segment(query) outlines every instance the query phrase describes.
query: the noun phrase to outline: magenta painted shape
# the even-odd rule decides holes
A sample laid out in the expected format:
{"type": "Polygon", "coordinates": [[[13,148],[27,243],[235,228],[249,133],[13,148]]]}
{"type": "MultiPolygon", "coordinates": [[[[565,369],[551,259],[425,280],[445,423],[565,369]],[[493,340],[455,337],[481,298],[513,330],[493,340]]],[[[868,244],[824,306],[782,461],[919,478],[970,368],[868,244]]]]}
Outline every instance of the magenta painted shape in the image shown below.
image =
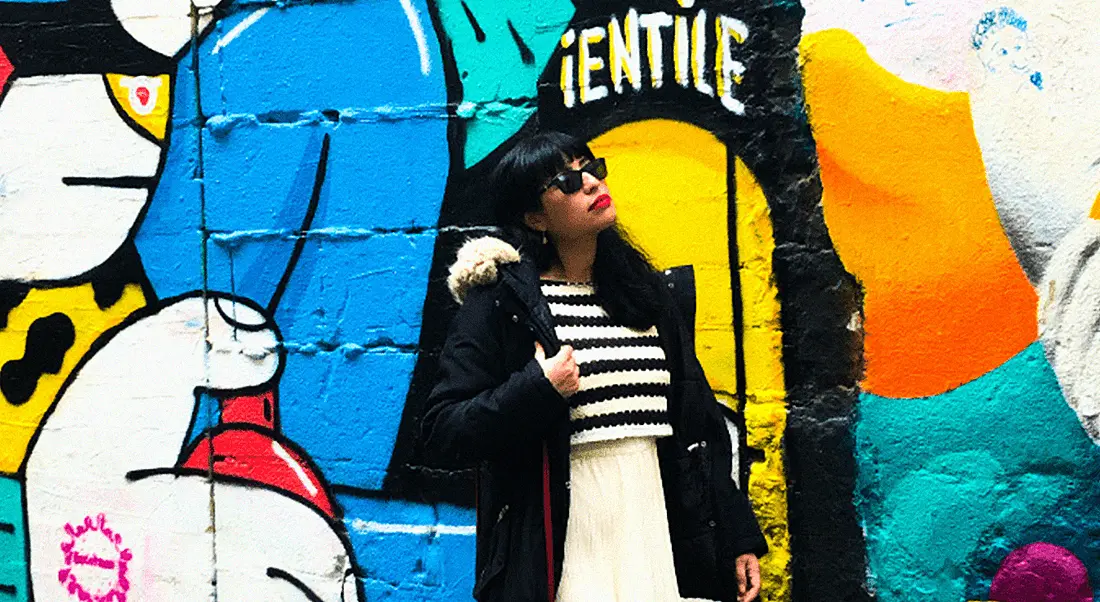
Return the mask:
{"type": "Polygon", "coordinates": [[[1015,550],[1006,557],[992,583],[989,599],[1001,602],[1093,602],[1093,593],[1089,583],[1087,571],[1083,563],[1069,550],[1049,543],[1036,542],[1015,550]]]}

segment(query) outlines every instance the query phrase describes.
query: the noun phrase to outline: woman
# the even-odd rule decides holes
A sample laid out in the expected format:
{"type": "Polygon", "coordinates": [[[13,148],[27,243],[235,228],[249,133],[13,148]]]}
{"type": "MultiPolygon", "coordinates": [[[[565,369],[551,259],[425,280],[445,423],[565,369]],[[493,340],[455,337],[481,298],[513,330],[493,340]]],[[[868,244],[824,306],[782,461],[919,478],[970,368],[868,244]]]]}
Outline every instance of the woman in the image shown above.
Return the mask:
{"type": "Polygon", "coordinates": [[[768,549],[747,500],[731,481],[731,438],[664,281],[617,229],[615,207],[605,183],[606,166],[581,140],[550,131],[521,141],[503,157],[493,176],[498,224],[513,244],[492,237],[466,242],[450,272],[449,286],[461,306],[440,359],[440,381],[431,394],[422,426],[426,451],[438,461],[478,464],[478,516],[475,597],[483,602],[667,602],[694,599],[746,602],[755,598],[760,586],[758,559],[768,549]]]}

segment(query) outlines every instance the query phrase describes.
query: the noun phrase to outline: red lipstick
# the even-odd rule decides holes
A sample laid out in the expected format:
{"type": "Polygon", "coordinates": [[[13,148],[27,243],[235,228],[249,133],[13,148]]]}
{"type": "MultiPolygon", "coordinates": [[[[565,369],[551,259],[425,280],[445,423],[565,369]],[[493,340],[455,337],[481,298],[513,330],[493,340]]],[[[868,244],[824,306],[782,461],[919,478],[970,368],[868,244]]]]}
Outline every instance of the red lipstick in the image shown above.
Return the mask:
{"type": "Polygon", "coordinates": [[[589,205],[588,211],[594,211],[604,209],[610,206],[612,202],[611,196],[604,194],[596,198],[590,206],[589,205]]]}

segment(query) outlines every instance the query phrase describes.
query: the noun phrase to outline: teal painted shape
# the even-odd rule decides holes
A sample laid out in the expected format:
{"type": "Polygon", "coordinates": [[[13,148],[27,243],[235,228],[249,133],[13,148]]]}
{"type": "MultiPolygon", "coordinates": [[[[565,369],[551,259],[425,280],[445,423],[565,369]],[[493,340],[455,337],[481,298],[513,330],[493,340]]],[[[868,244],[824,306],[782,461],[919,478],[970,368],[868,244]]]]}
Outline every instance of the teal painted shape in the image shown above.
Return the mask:
{"type": "Polygon", "coordinates": [[[29,598],[28,567],[26,555],[26,531],[25,533],[21,482],[11,478],[0,476],[0,602],[27,602],[29,598]]]}
{"type": "Polygon", "coordinates": [[[918,399],[894,399],[862,394],[855,430],[858,469],[856,501],[866,532],[871,584],[881,601],[987,599],[990,583],[1004,557],[1013,549],[1037,540],[1067,547],[1087,564],[1093,584],[1100,580],[1100,544],[1095,536],[1100,526],[1100,449],[1090,441],[1067,403],[1038,342],[983,377],[944,394],[918,399]]]}
{"type": "Polygon", "coordinates": [[[568,0],[519,0],[508,2],[491,0],[437,0],[441,24],[452,45],[456,68],[463,92],[458,116],[466,119],[467,126],[464,159],[466,167],[475,164],[516,132],[535,111],[538,80],[574,13],[573,3],[568,0]],[[526,65],[517,35],[533,60],[526,65]]]}

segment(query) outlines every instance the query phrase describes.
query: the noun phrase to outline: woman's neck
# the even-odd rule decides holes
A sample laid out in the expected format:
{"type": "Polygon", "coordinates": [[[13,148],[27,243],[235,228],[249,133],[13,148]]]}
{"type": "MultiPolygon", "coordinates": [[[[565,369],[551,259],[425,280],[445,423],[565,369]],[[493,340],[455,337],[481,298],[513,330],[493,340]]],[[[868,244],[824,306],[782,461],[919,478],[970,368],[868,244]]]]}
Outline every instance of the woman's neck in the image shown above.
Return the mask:
{"type": "Polygon", "coordinates": [[[596,251],[596,236],[580,239],[564,239],[555,241],[558,259],[543,275],[550,279],[574,282],[591,282],[593,278],[593,268],[596,251]]]}

